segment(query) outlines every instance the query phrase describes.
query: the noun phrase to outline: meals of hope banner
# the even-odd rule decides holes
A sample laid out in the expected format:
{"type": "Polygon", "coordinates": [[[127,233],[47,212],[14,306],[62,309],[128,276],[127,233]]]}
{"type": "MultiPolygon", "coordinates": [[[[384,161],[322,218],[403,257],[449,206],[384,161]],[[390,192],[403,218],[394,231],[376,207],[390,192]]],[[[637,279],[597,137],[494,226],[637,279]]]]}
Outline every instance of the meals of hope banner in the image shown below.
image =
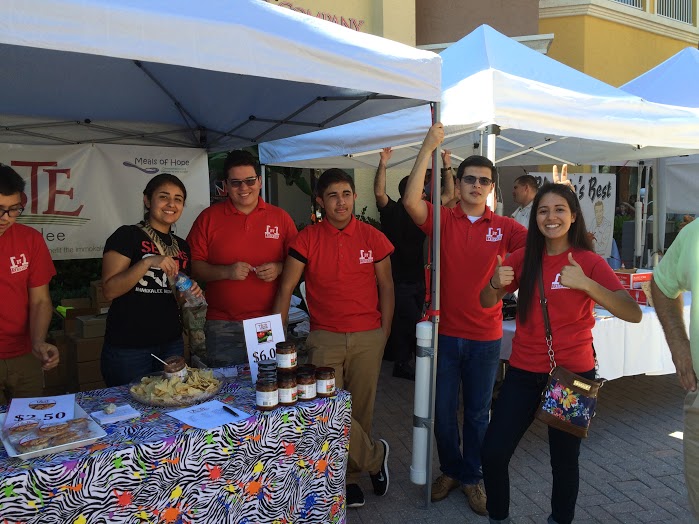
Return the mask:
{"type": "Polygon", "coordinates": [[[101,258],[105,241],[120,225],[137,223],[143,216],[143,191],[151,178],[160,173],[170,173],[181,179],[187,190],[187,199],[183,213],[172,232],[185,238],[198,214],[209,205],[209,186],[207,153],[201,149],[93,144],[61,146],[43,146],[0,144],[0,162],[10,166],[27,182],[22,200],[25,210],[17,221],[41,232],[55,260],[91,258],[101,258]]]}

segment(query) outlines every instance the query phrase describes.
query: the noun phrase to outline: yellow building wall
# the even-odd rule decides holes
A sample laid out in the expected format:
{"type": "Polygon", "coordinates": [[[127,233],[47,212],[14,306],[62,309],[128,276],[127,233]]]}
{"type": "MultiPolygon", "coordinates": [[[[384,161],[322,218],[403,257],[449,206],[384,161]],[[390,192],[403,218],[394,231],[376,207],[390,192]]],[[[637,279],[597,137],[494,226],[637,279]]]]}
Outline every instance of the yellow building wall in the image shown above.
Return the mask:
{"type": "Polygon", "coordinates": [[[539,26],[540,33],[554,33],[554,39],[549,51],[548,55],[557,60],[614,86],[620,86],[652,68],[689,45],[689,43],[611,21],[588,16],[572,16],[566,17],[540,19],[539,26]]]}

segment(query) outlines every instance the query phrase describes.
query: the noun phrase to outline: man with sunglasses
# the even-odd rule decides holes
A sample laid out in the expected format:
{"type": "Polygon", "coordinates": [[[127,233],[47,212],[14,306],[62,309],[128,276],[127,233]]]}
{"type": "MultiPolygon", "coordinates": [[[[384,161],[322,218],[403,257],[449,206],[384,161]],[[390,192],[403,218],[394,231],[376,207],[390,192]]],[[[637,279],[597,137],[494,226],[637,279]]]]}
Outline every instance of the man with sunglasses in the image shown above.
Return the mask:
{"type": "MultiPolygon", "coordinates": [[[[457,206],[451,209],[442,206],[440,215],[441,229],[441,263],[440,314],[437,369],[435,435],[442,474],[432,485],[432,501],[445,499],[451,490],[461,486],[473,511],[486,515],[486,497],[481,484],[482,480],[480,449],[488,423],[492,392],[499,364],[502,333],[501,302],[491,308],[480,307],[479,292],[486,285],[500,255],[504,259],[505,255],[525,245],[527,230],[511,218],[496,215],[486,206],[487,199],[497,181],[497,172],[492,162],[484,157],[476,155],[466,158],[459,166],[456,174],[461,197],[457,206]],[[460,440],[457,416],[460,385],[463,393],[464,412],[463,433],[460,440]]],[[[431,127],[423,143],[409,178],[402,202],[414,222],[427,234],[432,234],[433,206],[421,198],[425,173],[433,152],[444,139],[443,125],[438,123],[431,127]]]]}
{"type": "Polygon", "coordinates": [[[207,354],[207,363],[212,366],[229,366],[248,362],[242,320],[271,314],[288,246],[298,233],[292,218],[283,210],[267,203],[260,197],[261,181],[258,162],[253,155],[245,151],[239,150],[230,152],[224,163],[224,175],[228,199],[204,210],[196,220],[187,238],[192,251],[192,275],[196,280],[206,282],[206,295],[208,307],[205,329],[207,354]]]}
{"type": "Polygon", "coordinates": [[[40,396],[43,388],[42,370],[50,370],[59,364],[59,354],[57,348],[45,341],[52,314],[53,308],[49,292],[49,282],[56,273],[49,251],[40,233],[32,228],[16,223],[23,210],[22,198],[25,185],[24,180],[10,167],[0,163],[0,259],[2,265],[0,271],[0,338],[0,406],[15,397],[27,397],[40,396]]]}

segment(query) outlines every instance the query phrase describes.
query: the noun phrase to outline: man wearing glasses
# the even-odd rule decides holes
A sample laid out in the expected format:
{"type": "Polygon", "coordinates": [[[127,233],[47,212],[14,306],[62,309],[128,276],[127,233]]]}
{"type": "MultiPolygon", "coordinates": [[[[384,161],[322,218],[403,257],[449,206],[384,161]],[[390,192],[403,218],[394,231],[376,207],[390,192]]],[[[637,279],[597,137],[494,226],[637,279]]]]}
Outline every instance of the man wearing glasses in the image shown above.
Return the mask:
{"type": "Polygon", "coordinates": [[[0,265],[0,349],[0,406],[15,397],[41,396],[43,385],[42,370],[50,370],[59,364],[59,354],[57,348],[45,341],[53,309],[49,291],[49,282],[56,273],[49,251],[40,233],[32,228],[16,223],[23,210],[22,199],[25,184],[22,178],[10,167],[0,163],[0,265]]]}
{"type": "Polygon", "coordinates": [[[292,218],[283,210],[267,203],[260,197],[261,181],[258,162],[252,154],[239,150],[230,152],[224,163],[224,175],[228,199],[204,210],[195,221],[187,239],[192,251],[192,275],[196,280],[206,282],[206,298],[208,303],[207,320],[205,328],[207,355],[207,364],[211,366],[229,366],[248,362],[242,324],[242,320],[271,314],[288,246],[298,233],[292,218]]]}
{"type": "MultiPolygon", "coordinates": [[[[486,497],[481,484],[482,478],[480,449],[487,428],[493,388],[499,364],[502,329],[501,302],[491,308],[480,307],[479,294],[495,268],[498,256],[502,257],[525,245],[527,230],[511,218],[496,215],[485,204],[497,180],[497,172],[492,162],[484,157],[475,155],[467,158],[459,165],[456,175],[461,197],[457,206],[452,209],[441,206],[441,296],[437,368],[435,433],[442,474],[432,485],[432,501],[445,499],[451,490],[461,486],[473,511],[482,515],[486,514],[486,497]],[[463,392],[464,416],[461,452],[457,417],[460,385],[463,392]]],[[[403,200],[406,210],[416,224],[427,234],[432,234],[433,206],[421,198],[425,172],[433,152],[444,139],[443,124],[437,123],[431,127],[423,143],[409,178],[403,200]]]]}

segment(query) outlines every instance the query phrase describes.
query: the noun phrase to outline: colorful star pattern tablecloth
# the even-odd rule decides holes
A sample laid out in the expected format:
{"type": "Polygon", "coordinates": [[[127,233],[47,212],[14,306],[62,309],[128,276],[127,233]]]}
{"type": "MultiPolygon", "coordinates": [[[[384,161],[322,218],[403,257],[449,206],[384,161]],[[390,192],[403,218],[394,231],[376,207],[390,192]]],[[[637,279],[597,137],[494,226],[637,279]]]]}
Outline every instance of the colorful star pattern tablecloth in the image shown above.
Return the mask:
{"type": "Polygon", "coordinates": [[[255,414],[246,420],[211,430],[202,430],[188,426],[165,414],[162,409],[145,406],[131,399],[126,386],[77,394],[77,402],[89,413],[103,408],[106,403],[129,403],[141,412],[140,418],[104,426],[108,436],[89,446],[23,461],[9,458],[0,445],[0,520],[3,524],[56,523],[86,524],[119,522],[181,524],[206,522],[247,524],[344,523],[346,519],[344,490],[349,441],[351,398],[348,392],[340,391],[336,397],[306,402],[265,413],[254,411],[255,393],[249,379],[224,384],[218,399],[255,414]]]}

